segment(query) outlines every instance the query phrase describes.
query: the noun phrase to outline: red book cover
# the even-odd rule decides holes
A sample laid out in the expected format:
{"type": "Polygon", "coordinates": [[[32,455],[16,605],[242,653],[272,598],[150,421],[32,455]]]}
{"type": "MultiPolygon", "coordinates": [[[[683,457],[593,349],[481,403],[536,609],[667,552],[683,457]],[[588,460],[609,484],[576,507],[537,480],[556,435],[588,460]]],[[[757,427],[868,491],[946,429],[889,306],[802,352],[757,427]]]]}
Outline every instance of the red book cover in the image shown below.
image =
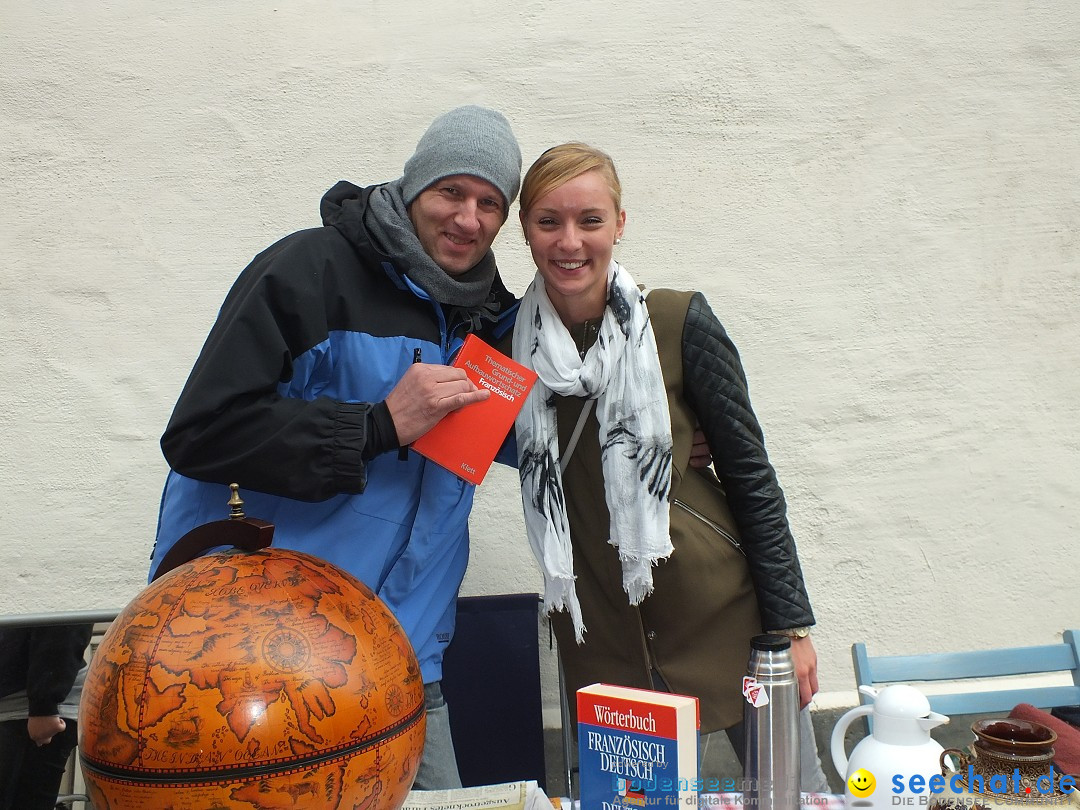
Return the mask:
{"type": "Polygon", "coordinates": [[[487,400],[469,405],[448,414],[430,430],[411,444],[412,449],[471,483],[480,485],[538,376],[534,372],[498,351],[474,335],[469,333],[453,365],[464,370],[469,378],[478,386],[489,390],[492,394],[487,400]]]}

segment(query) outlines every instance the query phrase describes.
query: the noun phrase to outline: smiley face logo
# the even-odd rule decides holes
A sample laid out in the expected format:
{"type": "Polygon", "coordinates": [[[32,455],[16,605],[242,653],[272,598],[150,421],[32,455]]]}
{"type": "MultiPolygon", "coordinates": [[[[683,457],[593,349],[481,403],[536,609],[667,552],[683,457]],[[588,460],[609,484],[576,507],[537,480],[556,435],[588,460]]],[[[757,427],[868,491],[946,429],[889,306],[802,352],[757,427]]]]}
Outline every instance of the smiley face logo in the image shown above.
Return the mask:
{"type": "Polygon", "coordinates": [[[876,781],[874,775],[869,771],[865,769],[859,769],[850,776],[847,782],[848,788],[852,795],[858,798],[864,798],[873,794],[876,787],[876,781]]]}

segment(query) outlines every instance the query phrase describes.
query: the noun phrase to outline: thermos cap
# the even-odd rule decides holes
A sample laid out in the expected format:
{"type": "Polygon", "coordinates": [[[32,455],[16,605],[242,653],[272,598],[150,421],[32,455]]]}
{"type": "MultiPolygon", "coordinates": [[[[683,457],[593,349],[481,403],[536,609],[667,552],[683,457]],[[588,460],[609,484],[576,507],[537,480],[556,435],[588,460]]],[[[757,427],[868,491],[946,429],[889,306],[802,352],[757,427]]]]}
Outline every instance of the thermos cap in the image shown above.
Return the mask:
{"type": "Polygon", "coordinates": [[[779,651],[789,649],[791,645],[791,641],[789,637],[781,635],[771,634],[761,634],[751,637],[751,647],[753,650],[766,651],[779,651]]]}

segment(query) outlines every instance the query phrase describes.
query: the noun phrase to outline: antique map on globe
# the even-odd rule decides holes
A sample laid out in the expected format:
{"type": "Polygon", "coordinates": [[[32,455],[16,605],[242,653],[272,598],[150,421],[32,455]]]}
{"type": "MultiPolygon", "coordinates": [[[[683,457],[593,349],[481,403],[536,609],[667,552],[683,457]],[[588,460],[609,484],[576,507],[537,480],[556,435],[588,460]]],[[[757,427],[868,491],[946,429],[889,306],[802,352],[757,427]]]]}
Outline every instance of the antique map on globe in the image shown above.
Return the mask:
{"type": "Polygon", "coordinates": [[[423,742],[423,685],[415,657],[395,617],[366,586],[333,566],[300,552],[271,550],[212,554],[182,566],[148,587],[116,620],[100,645],[84,690],[79,743],[85,771],[97,809],[134,807],[191,808],[379,807],[399,805],[411,785],[423,742]]]}

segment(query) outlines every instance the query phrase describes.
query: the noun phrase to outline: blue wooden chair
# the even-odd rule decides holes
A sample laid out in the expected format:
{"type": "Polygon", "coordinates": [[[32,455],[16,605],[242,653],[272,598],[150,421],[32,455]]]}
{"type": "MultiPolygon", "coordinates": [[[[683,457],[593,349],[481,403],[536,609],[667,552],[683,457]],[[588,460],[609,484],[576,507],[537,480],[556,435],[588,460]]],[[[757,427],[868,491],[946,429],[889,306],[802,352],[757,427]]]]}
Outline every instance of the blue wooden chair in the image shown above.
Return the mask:
{"type": "MultiPolygon", "coordinates": [[[[1080,630],[1065,630],[1062,643],[1027,647],[911,655],[870,656],[864,643],[852,644],[852,654],[857,684],[877,687],[891,683],[937,682],[1061,672],[1071,673],[1072,686],[1035,686],[1028,688],[995,689],[990,685],[980,683],[974,689],[956,693],[927,694],[932,710],[950,716],[969,714],[1008,714],[1017,704],[1028,703],[1042,709],[1080,704],[1080,630]]],[[[862,704],[873,702],[871,697],[860,694],[862,704]]]]}

